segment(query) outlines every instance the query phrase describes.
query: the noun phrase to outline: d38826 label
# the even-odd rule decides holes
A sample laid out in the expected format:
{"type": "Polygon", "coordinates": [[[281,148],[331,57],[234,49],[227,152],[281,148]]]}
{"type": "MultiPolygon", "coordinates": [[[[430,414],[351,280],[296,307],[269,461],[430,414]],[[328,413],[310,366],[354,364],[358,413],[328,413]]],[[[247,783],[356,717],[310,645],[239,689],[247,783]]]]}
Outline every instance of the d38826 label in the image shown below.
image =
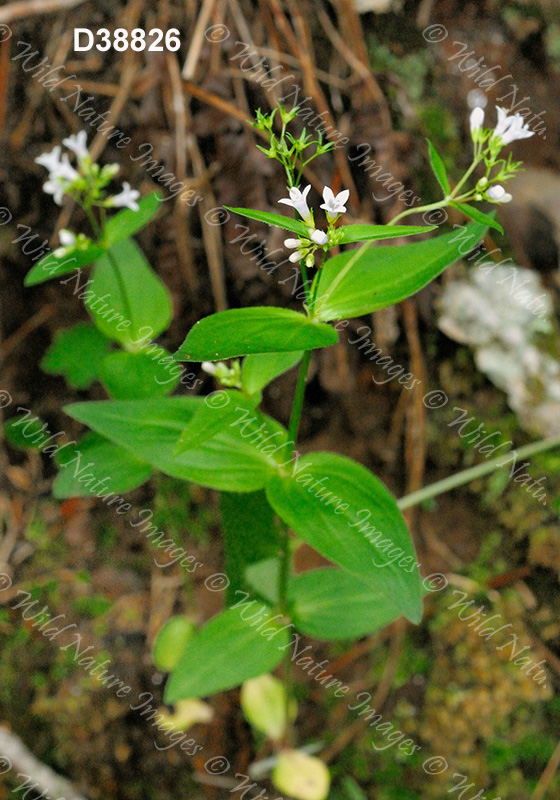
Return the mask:
{"type": "Polygon", "coordinates": [[[123,52],[130,48],[135,51],[141,51],[145,50],[160,52],[166,50],[174,52],[180,48],[180,31],[173,27],[165,32],[158,28],[153,28],[147,32],[139,27],[129,31],[124,28],[117,28],[112,31],[106,28],[101,28],[94,31],[87,28],[74,28],[74,51],[88,51],[94,48],[102,52],[112,50],[123,52]]]}

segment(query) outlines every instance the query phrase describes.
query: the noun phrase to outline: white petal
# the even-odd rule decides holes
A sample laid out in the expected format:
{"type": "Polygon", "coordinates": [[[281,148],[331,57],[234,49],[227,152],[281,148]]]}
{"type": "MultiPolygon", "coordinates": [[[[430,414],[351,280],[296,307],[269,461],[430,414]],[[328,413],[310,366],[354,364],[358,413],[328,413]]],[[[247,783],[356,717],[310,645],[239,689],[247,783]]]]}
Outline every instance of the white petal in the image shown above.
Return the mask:
{"type": "Polygon", "coordinates": [[[303,253],[298,250],[289,255],[289,260],[291,263],[295,263],[299,261],[303,258],[303,253]]]}
{"type": "Polygon", "coordinates": [[[327,186],[325,186],[323,190],[323,198],[325,202],[325,204],[330,204],[334,202],[335,198],[334,194],[331,188],[327,186]]]}
{"type": "Polygon", "coordinates": [[[285,247],[289,249],[299,248],[301,244],[300,240],[298,239],[289,238],[284,241],[284,243],[285,247]]]}

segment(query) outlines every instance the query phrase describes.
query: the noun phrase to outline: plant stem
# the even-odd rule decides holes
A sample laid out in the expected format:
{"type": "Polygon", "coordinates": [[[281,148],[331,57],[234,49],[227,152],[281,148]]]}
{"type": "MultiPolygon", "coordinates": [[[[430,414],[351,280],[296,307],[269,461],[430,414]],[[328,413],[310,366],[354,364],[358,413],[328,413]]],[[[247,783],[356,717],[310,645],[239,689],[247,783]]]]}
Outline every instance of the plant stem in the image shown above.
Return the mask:
{"type": "Polygon", "coordinates": [[[305,351],[302,360],[290,419],[288,437],[288,453],[292,456],[294,451],[298,433],[303,405],[306,379],[311,357],[311,351],[305,351]]]}
{"type": "Polygon", "coordinates": [[[537,453],[560,446],[560,436],[547,438],[512,451],[505,455],[501,455],[485,463],[480,464],[455,474],[447,478],[427,486],[398,500],[397,505],[402,510],[423,502],[452,489],[464,485],[497,469],[506,465],[503,460],[513,453],[517,454],[515,464],[518,459],[529,457],[537,453]]]}
{"type": "MultiPolygon", "coordinates": [[[[305,351],[302,360],[295,393],[289,425],[288,442],[288,453],[291,458],[294,453],[303,406],[306,379],[311,357],[311,351],[305,351]]],[[[280,555],[280,566],[278,582],[278,594],[280,611],[284,616],[288,616],[288,601],[287,596],[290,577],[290,564],[291,560],[289,531],[285,526],[281,532],[280,555]]],[[[283,676],[286,699],[285,717],[286,721],[285,744],[290,745],[292,741],[292,727],[289,716],[291,695],[292,695],[292,681],[291,656],[288,648],[284,660],[284,672],[283,676]]]]}
{"type": "MultiPolygon", "coordinates": [[[[117,263],[109,247],[106,252],[106,254],[111,264],[123,301],[126,317],[132,324],[132,314],[125,285],[117,263]]],[[[84,209],[99,243],[103,241],[103,230],[98,223],[93,212],[89,206],[84,206],[84,209]]]]}
{"type": "Polygon", "coordinates": [[[442,198],[442,200],[436,202],[428,205],[417,207],[411,208],[404,211],[400,213],[390,220],[387,224],[389,225],[393,225],[399,220],[413,213],[418,213],[445,207],[447,204],[445,198],[442,198]]]}

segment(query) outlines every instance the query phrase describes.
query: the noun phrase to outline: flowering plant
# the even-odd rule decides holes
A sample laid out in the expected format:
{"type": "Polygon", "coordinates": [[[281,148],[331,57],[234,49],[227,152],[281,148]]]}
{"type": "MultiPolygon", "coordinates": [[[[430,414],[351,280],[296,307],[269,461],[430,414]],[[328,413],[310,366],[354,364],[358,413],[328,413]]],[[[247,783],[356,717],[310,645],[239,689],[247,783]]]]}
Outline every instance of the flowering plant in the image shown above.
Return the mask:
{"type": "MultiPolygon", "coordinates": [[[[303,133],[297,138],[286,130],[298,111],[280,108],[267,115],[257,111],[255,126],[268,137],[267,157],[278,160],[287,175],[287,196],[277,202],[292,209],[295,217],[243,208],[228,210],[287,231],[291,262],[300,262],[305,298],[302,311],[271,307],[235,308],[205,317],[192,328],[173,359],[155,344],[156,357],[146,351],[146,340],[164,330],[170,319],[169,296],[130,237],[152,218],[158,206],[155,195],[141,200],[126,182],[120,194],[109,196],[105,190],[116,173],[116,165],[100,168],[88,156],[84,133],[63,142],[78,157],[76,170],[58,147],[36,160],[50,171],[45,188],[59,204],[66,194],[81,205],[92,224],[93,238],[61,230],[60,247],[33,267],[26,280],[29,285],[96,263],[85,301],[100,339],[88,339],[89,383],[100,378],[111,400],[71,404],[66,413],[93,429],[78,446],[88,456],[90,473],[63,465],[54,489],[58,497],[125,492],[145,482],[155,470],[220,491],[227,574],[226,608],[198,630],[184,620],[167,622],[156,641],[155,662],[170,673],[164,700],[173,705],[242,685],[242,709],[256,731],[269,737],[277,751],[271,777],[279,789],[300,800],[323,800],[329,789],[329,773],[319,759],[295,748],[293,722],[297,712],[290,679],[291,650],[301,635],[327,641],[343,640],[368,634],[402,615],[415,624],[421,620],[424,592],[412,541],[400,510],[403,506],[366,467],[332,452],[301,454],[297,449],[307,373],[314,350],[334,345],[348,320],[397,303],[417,292],[465,253],[453,232],[399,246],[370,246],[377,241],[429,233],[434,226],[402,226],[394,223],[414,209],[401,213],[387,225],[341,224],[350,192],[323,188],[324,227],[309,202],[312,187],[301,185],[306,165],[332,147],[303,133]],[[274,379],[299,364],[299,374],[288,429],[259,410],[263,392],[274,379]],[[199,363],[221,386],[207,397],[167,396],[179,380],[164,377],[178,362],[199,363]],[[303,540],[333,565],[294,576],[292,565],[293,550],[303,540]],[[117,313],[118,324],[98,306],[101,296],[117,313]],[[107,221],[105,210],[121,205],[128,208],[107,221]],[[282,682],[269,674],[285,659],[282,682]],[[330,254],[331,249],[360,242],[360,247],[330,254]],[[110,486],[96,492],[101,476],[109,476],[110,486]],[[121,344],[124,350],[111,351],[111,341],[121,344]],[[281,133],[274,132],[278,113],[281,133]]],[[[465,201],[507,202],[501,186],[520,166],[498,156],[506,143],[530,135],[519,118],[501,115],[495,131],[484,130],[480,108],[470,116],[475,158],[463,177],[452,190],[441,159],[430,142],[430,159],[445,198],[415,211],[454,205],[472,219],[468,238],[475,246],[495,219],[465,201]],[[475,168],[484,162],[486,173],[470,191],[464,188],[475,168]]],[[[66,351],[55,343],[46,359],[48,367],[73,378],[66,351]]]]}

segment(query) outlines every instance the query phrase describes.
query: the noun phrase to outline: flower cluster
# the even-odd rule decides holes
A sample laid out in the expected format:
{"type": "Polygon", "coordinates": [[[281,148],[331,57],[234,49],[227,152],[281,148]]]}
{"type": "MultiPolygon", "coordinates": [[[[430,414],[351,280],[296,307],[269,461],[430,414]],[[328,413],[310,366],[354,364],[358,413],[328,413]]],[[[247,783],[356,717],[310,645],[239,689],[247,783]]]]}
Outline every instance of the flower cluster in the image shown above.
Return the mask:
{"type": "Polygon", "coordinates": [[[475,107],[470,116],[470,125],[471,135],[475,148],[475,159],[476,163],[483,161],[486,167],[486,175],[478,181],[473,198],[478,201],[485,199],[491,202],[501,204],[512,201],[512,195],[507,192],[501,183],[512,177],[520,169],[520,162],[513,162],[510,154],[507,160],[497,158],[503,147],[517,140],[528,138],[534,135],[534,131],[530,130],[519,113],[509,116],[506,109],[497,106],[498,122],[494,129],[487,129],[483,128],[485,113],[481,107],[475,107]],[[499,170],[492,175],[490,174],[495,168],[499,170]]]}
{"type": "Polygon", "coordinates": [[[295,250],[288,259],[294,263],[301,260],[305,260],[306,266],[313,267],[315,251],[319,248],[324,248],[335,243],[334,226],[339,216],[347,211],[345,204],[349,196],[349,190],[345,190],[335,195],[329,187],[324,187],[323,192],[324,203],[319,207],[325,210],[327,219],[329,224],[327,232],[315,228],[313,212],[308,206],[306,198],[312,186],[308,185],[302,192],[296,187],[289,188],[289,198],[281,198],[278,202],[292,207],[299,215],[308,228],[308,237],[288,238],[284,243],[287,248],[295,250]]]}
{"type": "Polygon", "coordinates": [[[240,389],[242,385],[241,382],[241,366],[238,359],[234,359],[230,368],[226,363],[221,361],[215,362],[202,362],[201,367],[203,371],[212,376],[222,385],[228,387],[236,388],[240,389]]]}
{"type": "Polygon", "coordinates": [[[107,195],[105,189],[119,171],[118,163],[100,167],[94,163],[89,155],[87,147],[87,135],[84,130],[63,140],[63,145],[76,156],[77,168],[71,166],[67,152],[62,155],[61,146],[56,146],[50,153],[45,153],[35,159],[36,163],[46,168],[50,174],[43,186],[45,192],[52,195],[56,204],[61,205],[64,195],[70,196],[87,210],[94,206],[103,208],[126,207],[134,211],[139,209],[137,201],[140,195],[137,190],[133,190],[127,182],[123,183],[122,191],[115,195],[107,195]]]}

